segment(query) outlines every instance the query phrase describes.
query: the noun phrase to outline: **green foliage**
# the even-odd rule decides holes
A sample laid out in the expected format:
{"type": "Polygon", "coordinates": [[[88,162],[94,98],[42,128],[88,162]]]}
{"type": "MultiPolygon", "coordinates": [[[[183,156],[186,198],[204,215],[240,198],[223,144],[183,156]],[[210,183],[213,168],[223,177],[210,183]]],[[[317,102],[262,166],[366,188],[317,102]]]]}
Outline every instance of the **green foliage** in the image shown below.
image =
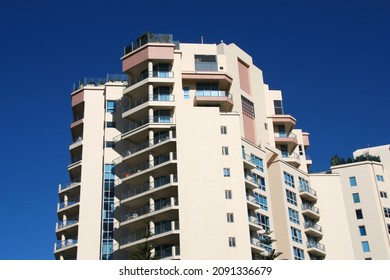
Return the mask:
{"type": "Polygon", "coordinates": [[[351,158],[345,159],[342,157],[340,157],[336,154],[331,158],[330,163],[331,166],[335,166],[344,164],[349,163],[359,162],[366,161],[370,161],[381,162],[380,157],[378,156],[369,155],[368,153],[359,156],[355,158],[351,158]]]}
{"type": "Polygon", "coordinates": [[[277,241],[270,236],[270,234],[273,232],[269,231],[267,231],[262,234],[262,238],[260,239],[259,240],[261,245],[264,245],[261,247],[268,247],[272,249],[268,250],[266,248],[266,252],[256,254],[255,257],[256,260],[274,260],[278,258],[278,257],[284,253],[280,252],[275,252],[277,251],[270,246],[277,241]]]}
{"type": "Polygon", "coordinates": [[[145,222],[145,230],[143,233],[143,238],[145,238],[145,242],[138,244],[137,247],[139,253],[136,254],[131,256],[131,259],[136,260],[155,260],[159,259],[159,256],[153,252],[156,246],[156,244],[152,242],[151,243],[148,239],[154,235],[151,231],[150,228],[150,224],[151,220],[147,219],[145,222]]]}

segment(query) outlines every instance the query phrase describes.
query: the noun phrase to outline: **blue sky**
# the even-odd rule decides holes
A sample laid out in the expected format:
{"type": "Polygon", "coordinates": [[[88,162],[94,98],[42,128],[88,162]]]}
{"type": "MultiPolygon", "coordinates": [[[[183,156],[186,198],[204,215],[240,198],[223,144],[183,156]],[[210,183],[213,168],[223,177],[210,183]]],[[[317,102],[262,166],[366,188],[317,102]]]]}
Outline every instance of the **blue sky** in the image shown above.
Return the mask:
{"type": "Polygon", "coordinates": [[[0,259],[53,259],[58,184],[68,180],[66,167],[69,161],[70,125],[71,118],[70,93],[75,82],[84,77],[105,77],[107,73],[121,73],[120,59],[124,46],[146,31],[157,33],[173,33],[174,39],[184,43],[199,42],[202,35],[206,43],[235,43],[253,57],[254,63],[263,70],[265,82],[273,89],[280,89],[284,93],[284,111],[298,118],[297,126],[311,133],[311,146],[308,151],[313,160],[313,171],[326,170],[329,166],[329,158],[336,153],[345,157],[350,156],[354,149],[390,143],[390,131],[385,122],[389,120],[390,38],[390,2],[386,0],[331,0],[327,1],[313,0],[266,0],[218,1],[154,1],[62,1],[58,0],[22,1],[15,0],[2,3],[0,7],[0,96],[0,116],[3,121],[1,134],[2,158],[1,162],[2,188],[0,210],[4,214],[0,232],[0,259]]]}

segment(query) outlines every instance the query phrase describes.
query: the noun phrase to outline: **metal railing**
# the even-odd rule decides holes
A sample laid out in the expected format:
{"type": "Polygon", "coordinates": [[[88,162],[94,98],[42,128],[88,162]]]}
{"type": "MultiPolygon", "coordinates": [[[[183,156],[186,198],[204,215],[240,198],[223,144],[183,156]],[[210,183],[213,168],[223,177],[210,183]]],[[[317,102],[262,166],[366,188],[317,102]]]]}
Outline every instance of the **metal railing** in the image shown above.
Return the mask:
{"type": "Polygon", "coordinates": [[[302,210],[309,210],[318,214],[319,214],[319,209],[316,207],[310,204],[306,203],[302,204],[302,210]]]}
{"type": "Polygon", "coordinates": [[[299,186],[299,191],[301,192],[305,192],[309,193],[314,196],[317,196],[316,191],[308,186],[299,186]]]}
{"type": "Polygon", "coordinates": [[[325,245],[322,244],[318,242],[314,241],[310,240],[312,241],[308,241],[307,244],[307,248],[316,248],[320,250],[325,252],[325,245]]]}
{"type": "Polygon", "coordinates": [[[300,158],[299,154],[298,154],[294,152],[291,154],[284,152],[282,152],[282,158],[297,159],[299,160],[300,158]]]}
{"type": "Polygon", "coordinates": [[[168,116],[155,116],[147,118],[136,122],[130,122],[128,126],[123,128],[122,130],[122,134],[124,134],[132,131],[144,125],[151,123],[173,123],[173,118],[168,116]]]}
{"type": "Polygon", "coordinates": [[[121,196],[122,200],[126,199],[153,189],[166,185],[173,182],[177,182],[177,176],[178,175],[174,174],[171,176],[165,176],[158,179],[151,183],[146,183],[137,187],[129,189],[125,192],[123,192],[121,196]]]}
{"type": "Polygon", "coordinates": [[[283,132],[276,132],[275,135],[275,137],[282,138],[291,138],[295,140],[297,140],[297,135],[293,133],[292,132],[288,134],[283,132]]]}
{"type": "Polygon", "coordinates": [[[133,42],[124,48],[124,54],[125,55],[131,52],[148,43],[175,43],[173,40],[173,35],[171,34],[156,34],[148,32],[148,33],[143,34],[139,37],[133,42]]]}
{"type": "Polygon", "coordinates": [[[108,82],[120,82],[124,83],[124,85],[128,84],[128,80],[127,75],[121,74],[106,74],[108,75],[104,78],[89,78],[85,77],[84,79],[78,81],[78,83],[74,83],[73,87],[73,91],[77,90],[83,87],[88,85],[95,86],[101,86],[107,83],[108,82]]]}
{"type": "Polygon", "coordinates": [[[55,250],[58,250],[69,246],[74,245],[78,243],[78,240],[76,239],[66,239],[68,240],[57,241],[55,244],[55,250]]]}
{"type": "Polygon", "coordinates": [[[171,94],[151,94],[153,95],[146,96],[141,98],[137,100],[132,103],[126,105],[122,107],[122,112],[126,112],[127,111],[143,104],[149,101],[166,102],[173,102],[175,96],[171,94]]]}
{"type": "Polygon", "coordinates": [[[77,178],[73,180],[65,183],[61,183],[59,186],[60,191],[64,190],[73,186],[80,184],[80,178],[77,178]]]}
{"type": "Polygon", "coordinates": [[[215,97],[227,97],[231,99],[232,99],[232,94],[226,91],[212,90],[210,91],[196,91],[195,96],[215,97]]]}
{"type": "Polygon", "coordinates": [[[76,143],[80,142],[84,139],[83,138],[82,136],[77,136],[79,137],[75,137],[71,139],[71,144],[69,145],[72,145],[76,143]]]}
{"type": "Polygon", "coordinates": [[[130,80],[126,86],[127,87],[129,87],[138,83],[148,78],[174,78],[174,72],[170,71],[146,71],[136,77],[134,77],[130,80]]]}
{"type": "Polygon", "coordinates": [[[140,217],[153,212],[166,208],[170,207],[174,205],[177,206],[178,204],[178,198],[176,197],[173,197],[162,200],[161,200],[154,204],[149,205],[129,211],[129,212],[121,217],[121,222],[123,222],[140,217]]]}
{"type": "Polygon", "coordinates": [[[242,153],[242,156],[243,160],[247,161],[254,165],[256,165],[255,161],[252,156],[244,153],[242,153]]]}
{"type": "Polygon", "coordinates": [[[131,243],[141,240],[145,238],[148,238],[156,236],[175,230],[179,230],[179,221],[173,221],[165,223],[159,224],[153,228],[140,231],[127,235],[121,238],[121,245],[125,245],[131,243]]]}
{"type": "Polygon", "coordinates": [[[311,228],[320,232],[322,232],[322,227],[319,225],[312,222],[304,222],[304,227],[305,229],[310,228],[311,228]]]}
{"type": "Polygon", "coordinates": [[[248,221],[257,225],[260,225],[260,221],[256,218],[258,217],[251,216],[248,216],[248,221]]]}

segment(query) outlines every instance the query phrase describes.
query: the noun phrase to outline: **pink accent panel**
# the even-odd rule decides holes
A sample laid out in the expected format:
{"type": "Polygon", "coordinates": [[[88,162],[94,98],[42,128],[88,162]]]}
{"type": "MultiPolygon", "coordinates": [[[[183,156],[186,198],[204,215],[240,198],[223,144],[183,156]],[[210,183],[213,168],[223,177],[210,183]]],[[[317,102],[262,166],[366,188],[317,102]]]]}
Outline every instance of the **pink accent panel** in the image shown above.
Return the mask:
{"type": "Polygon", "coordinates": [[[240,84],[240,88],[244,91],[249,94],[251,94],[250,87],[249,68],[248,66],[247,66],[239,60],[238,61],[238,67],[240,84]]]}
{"type": "Polygon", "coordinates": [[[256,144],[255,124],[255,120],[245,115],[241,115],[243,116],[244,134],[245,139],[255,144],[256,144]]]}
{"type": "Polygon", "coordinates": [[[123,59],[122,66],[122,71],[126,71],[131,68],[146,60],[151,59],[162,59],[173,60],[174,58],[174,48],[175,47],[171,46],[161,45],[163,46],[149,46],[145,47],[123,59]]]}
{"type": "Polygon", "coordinates": [[[309,135],[308,134],[304,135],[306,134],[303,134],[303,142],[304,146],[309,146],[310,144],[309,139],[309,135]]]}
{"type": "Polygon", "coordinates": [[[78,94],[72,95],[72,107],[84,101],[84,91],[81,91],[77,93],[78,94]]]}

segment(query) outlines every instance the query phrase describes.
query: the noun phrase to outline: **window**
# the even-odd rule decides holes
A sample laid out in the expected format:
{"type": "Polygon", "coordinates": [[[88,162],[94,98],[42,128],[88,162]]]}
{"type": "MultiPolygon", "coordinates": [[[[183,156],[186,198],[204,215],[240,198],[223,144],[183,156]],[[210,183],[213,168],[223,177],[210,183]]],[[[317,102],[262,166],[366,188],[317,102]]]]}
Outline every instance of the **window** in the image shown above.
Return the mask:
{"type": "Polygon", "coordinates": [[[384,182],[384,177],[381,175],[376,175],[377,181],[382,182],[384,182]]]}
{"type": "Polygon", "coordinates": [[[301,249],[294,247],[293,246],[294,255],[294,259],[297,260],[304,260],[304,251],[301,249]]]}
{"type": "Polygon", "coordinates": [[[370,252],[369,242],[367,241],[363,241],[362,243],[361,241],[363,252],[370,252]]]}
{"type": "Polygon", "coordinates": [[[290,208],[288,208],[289,216],[290,221],[297,224],[300,224],[299,214],[298,211],[296,211],[290,208]]]}
{"type": "Polygon", "coordinates": [[[243,96],[241,96],[242,108],[243,115],[245,115],[250,118],[253,119],[255,118],[254,103],[245,97],[243,96]]]}
{"type": "Polygon", "coordinates": [[[183,87],[183,93],[184,99],[190,99],[189,87],[183,87]]]}
{"type": "Polygon", "coordinates": [[[107,121],[106,123],[106,127],[111,128],[115,128],[116,127],[116,123],[112,121],[107,121]]]}
{"type": "Polygon", "coordinates": [[[306,180],[300,177],[299,178],[299,185],[300,189],[305,189],[309,188],[309,182],[306,180]]]}
{"type": "Polygon", "coordinates": [[[357,184],[356,177],[349,177],[350,186],[352,187],[357,186],[357,184]]]}
{"type": "Polygon", "coordinates": [[[289,186],[294,188],[295,187],[294,178],[292,175],[286,172],[284,172],[284,177],[285,183],[289,186]]]}
{"type": "Polygon", "coordinates": [[[360,236],[366,236],[366,231],[365,226],[359,226],[359,230],[360,236]]]}
{"type": "MultiPolygon", "coordinates": [[[[258,185],[259,189],[260,189],[264,191],[266,190],[265,182],[265,178],[263,178],[263,177],[259,175],[254,173],[248,172],[248,176],[252,177],[254,182],[258,185]]],[[[250,180],[252,180],[251,178],[250,180]]]]}
{"type": "Polygon", "coordinates": [[[106,110],[107,113],[114,113],[116,110],[116,102],[114,101],[107,101],[106,110]]]}
{"type": "Polygon", "coordinates": [[[264,123],[264,126],[265,130],[268,130],[268,124],[266,123],[264,123]]]}
{"type": "Polygon", "coordinates": [[[380,192],[380,196],[383,198],[387,198],[387,192],[381,191],[380,192]]]}
{"type": "Polygon", "coordinates": [[[229,246],[230,247],[236,247],[236,241],[235,237],[230,237],[228,238],[229,246]]]}
{"type": "Polygon", "coordinates": [[[161,63],[153,66],[153,77],[166,78],[172,77],[172,73],[169,72],[170,68],[170,65],[165,63],[161,63]]]}
{"type": "Polygon", "coordinates": [[[223,168],[223,171],[224,177],[230,177],[230,168],[223,168]]]}
{"type": "Polygon", "coordinates": [[[354,193],[352,194],[353,198],[353,202],[356,203],[360,203],[360,198],[359,193],[354,193]]]}
{"type": "Polygon", "coordinates": [[[225,190],[225,198],[228,199],[232,199],[232,191],[230,190],[225,190]]]}
{"type": "Polygon", "coordinates": [[[234,214],[232,213],[227,213],[227,222],[229,223],[233,223],[234,221],[234,214]]]}
{"type": "Polygon", "coordinates": [[[105,143],[105,147],[110,148],[115,148],[115,141],[106,141],[105,143]]]}
{"type": "Polygon", "coordinates": [[[260,206],[260,208],[267,211],[268,209],[267,197],[264,196],[257,193],[254,193],[255,198],[256,200],[260,206]]]}
{"type": "Polygon", "coordinates": [[[390,234],[390,224],[387,224],[388,233],[390,234]]]}
{"type": "Polygon", "coordinates": [[[251,158],[252,162],[256,165],[256,169],[262,172],[264,171],[263,164],[263,160],[260,158],[252,154],[251,153],[251,158]]]}
{"type": "Polygon", "coordinates": [[[299,155],[301,156],[305,155],[303,153],[303,148],[301,144],[297,147],[299,147],[299,155]]]}
{"type": "Polygon", "coordinates": [[[302,235],[300,230],[293,227],[289,228],[291,229],[291,234],[292,240],[298,243],[302,244],[302,235]]]}
{"type": "Polygon", "coordinates": [[[283,108],[282,101],[280,100],[274,100],[274,106],[275,114],[278,115],[283,114],[283,108]]]}
{"type": "Polygon", "coordinates": [[[384,208],[384,214],[386,218],[390,218],[390,208],[384,208]]]}
{"type": "Polygon", "coordinates": [[[221,126],[221,134],[227,134],[227,126],[221,126]]]}
{"type": "Polygon", "coordinates": [[[222,149],[222,155],[229,155],[229,148],[227,146],[223,146],[222,149]]]}
{"type": "Polygon", "coordinates": [[[195,71],[218,71],[217,59],[216,55],[196,55],[194,56],[195,60],[195,71]]]}
{"type": "Polygon", "coordinates": [[[260,225],[262,226],[264,230],[269,231],[270,231],[270,226],[269,217],[265,215],[258,213],[257,214],[258,220],[260,225]]]}
{"type": "Polygon", "coordinates": [[[226,93],[224,92],[220,92],[219,89],[218,83],[196,83],[196,96],[221,96],[222,93],[225,97],[226,95],[226,93]]]}
{"type": "Polygon", "coordinates": [[[356,218],[359,219],[363,219],[363,213],[361,209],[357,209],[355,210],[356,216],[356,218]]]}
{"type": "Polygon", "coordinates": [[[297,206],[297,201],[296,194],[288,190],[286,190],[287,202],[296,206],[297,206]]]}

